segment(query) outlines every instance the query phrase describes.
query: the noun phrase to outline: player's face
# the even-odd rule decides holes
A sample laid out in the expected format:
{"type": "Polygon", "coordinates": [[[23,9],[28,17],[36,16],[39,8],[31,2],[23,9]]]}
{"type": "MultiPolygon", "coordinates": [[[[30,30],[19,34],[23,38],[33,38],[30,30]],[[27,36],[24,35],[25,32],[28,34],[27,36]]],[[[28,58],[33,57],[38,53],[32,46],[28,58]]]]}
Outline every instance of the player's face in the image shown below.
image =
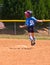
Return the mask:
{"type": "Polygon", "coordinates": [[[31,16],[27,13],[25,13],[25,17],[28,18],[31,16]]]}

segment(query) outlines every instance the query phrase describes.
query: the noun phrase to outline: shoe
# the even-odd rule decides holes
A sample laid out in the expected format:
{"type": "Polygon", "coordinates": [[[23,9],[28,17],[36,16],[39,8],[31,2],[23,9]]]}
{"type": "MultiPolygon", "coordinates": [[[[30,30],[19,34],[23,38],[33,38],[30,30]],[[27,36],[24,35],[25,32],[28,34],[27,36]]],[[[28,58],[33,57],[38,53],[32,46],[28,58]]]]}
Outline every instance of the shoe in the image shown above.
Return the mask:
{"type": "Polygon", "coordinates": [[[34,44],[35,46],[35,41],[33,39],[31,42],[32,47],[34,44]]]}

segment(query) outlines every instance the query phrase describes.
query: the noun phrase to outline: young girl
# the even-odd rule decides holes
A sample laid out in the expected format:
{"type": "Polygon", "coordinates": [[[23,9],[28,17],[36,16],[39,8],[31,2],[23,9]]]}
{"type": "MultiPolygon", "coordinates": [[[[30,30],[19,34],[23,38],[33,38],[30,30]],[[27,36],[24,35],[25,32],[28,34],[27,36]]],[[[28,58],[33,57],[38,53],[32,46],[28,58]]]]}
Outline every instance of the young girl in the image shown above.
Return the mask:
{"type": "Polygon", "coordinates": [[[37,21],[38,22],[42,22],[42,20],[38,20],[34,17],[32,17],[32,11],[28,10],[23,13],[25,13],[26,21],[24,25],[20,25],[20,28],[24,28],[27,27],[28,32],[30,40],[31,40],[31,45],[34,45],[35,43],[34,31],[34,27],[37,21]]]}

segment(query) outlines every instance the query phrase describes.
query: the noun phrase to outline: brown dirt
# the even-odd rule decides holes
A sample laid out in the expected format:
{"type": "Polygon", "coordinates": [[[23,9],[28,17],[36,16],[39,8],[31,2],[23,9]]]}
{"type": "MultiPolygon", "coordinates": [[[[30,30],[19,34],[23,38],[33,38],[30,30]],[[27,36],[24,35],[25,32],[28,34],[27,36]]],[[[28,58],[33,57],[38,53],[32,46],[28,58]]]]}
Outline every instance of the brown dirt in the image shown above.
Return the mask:
{"type": "Polygon", "coordinates": [[[0,65],[50,65],[50,40],[36,40],[36,44],[33,46],[30,45],[30,41],[27,39],[28,40],[24,39],[0,39],[0,65]]]}

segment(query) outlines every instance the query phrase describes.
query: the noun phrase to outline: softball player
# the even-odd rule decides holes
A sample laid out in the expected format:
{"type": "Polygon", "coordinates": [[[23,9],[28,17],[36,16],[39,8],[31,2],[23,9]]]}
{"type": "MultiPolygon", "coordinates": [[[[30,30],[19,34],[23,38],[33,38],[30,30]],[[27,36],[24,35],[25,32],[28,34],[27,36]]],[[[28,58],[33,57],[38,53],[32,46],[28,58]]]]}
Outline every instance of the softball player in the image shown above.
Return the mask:
{"type": "Polygon", "coordinates": [[[26,21],[24,25],[20,25],[20,28],[24,28],[27,27],[29,37],[31,41],[31,45],[34,45],[35,43],[34,31],[34,27],[37,21],[38,22],[42,22],[42,20],[38,20],[34,17],[32,17],[32,11],[28,10],[23,13],[25,13],[26,21]]]}

